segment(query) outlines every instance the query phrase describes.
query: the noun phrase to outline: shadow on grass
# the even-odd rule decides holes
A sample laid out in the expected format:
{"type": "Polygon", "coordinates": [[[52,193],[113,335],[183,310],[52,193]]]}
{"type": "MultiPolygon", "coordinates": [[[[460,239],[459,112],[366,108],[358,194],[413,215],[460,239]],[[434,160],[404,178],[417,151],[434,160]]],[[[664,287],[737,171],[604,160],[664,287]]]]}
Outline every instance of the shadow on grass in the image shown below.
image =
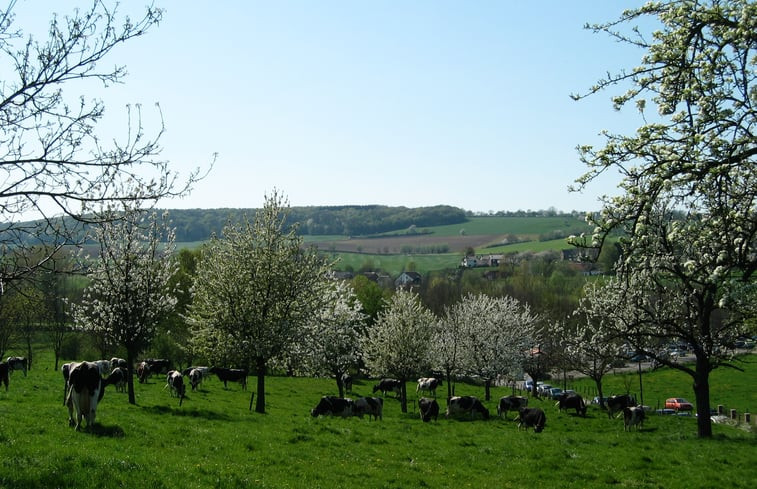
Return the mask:
{"type": "Polygon", "coordinates": [[[125,435],[125,433],[121,427],[116,425],[111,426],[103,425],[95,422],[91,429],[84,430],[81,432],[90,434],[97,437],[110,438],[123,438],[125,435]]]}
{"type": "Polygon", "coordinates": [[[176,416],[184,416],[208,419],[209,420],[231,420],[232,418],[222,413],[205,409],[197,409],[193,408],[189,409],[179,407],[159,406],[142,406],[141,408],[145,411],[154,414],[163,415],[168,414],[176,416]]]}

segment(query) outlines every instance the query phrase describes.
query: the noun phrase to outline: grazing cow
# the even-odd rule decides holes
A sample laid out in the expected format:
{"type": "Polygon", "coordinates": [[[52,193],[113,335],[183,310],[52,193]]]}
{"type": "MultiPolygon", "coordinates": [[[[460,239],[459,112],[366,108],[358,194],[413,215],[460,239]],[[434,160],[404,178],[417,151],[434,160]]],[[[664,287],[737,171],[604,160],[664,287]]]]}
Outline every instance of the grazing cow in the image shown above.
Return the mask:
{"type": "Polygon", "coordinates": [[[521,407],[525,407],[528,405],[528,401],[527,397],[510,395],[510,396],[501,397],[498,404],[497,409],[498,416],[501,417],[504,415],[506,419],[508,411],[514,411],[518,412],[521,407]]]}
{"type": "Polygon", "coordinates": [[[119,367],[115,367],[112,371],[106,380],[105,385],[114,385],[117,392],[126,392],[127,377],[127,373],[126,369],[119,367]]]}
{"type": "Polygon", "coordinates": [[[448,419],[450,415],[456,415],[460,413],[469,413],[472,420],[476,412],[482,415],[483,419],[488,419],[490,415],[489,412],[477,398],[473,396],[455,396],[448,398],[446,416],[448,419]]]}
{"type": "Polygon", "coordinates": [[[519,410],[519,415],[517,419],[519,422],[518,427],[519,431],[523,426],[526,430],[530,427],[533,427],[536,434],[543,430],[546,423],[546,416],[543,410],[539,408],[535,408],[521,407],[519,410]]]}
{"type": "Polygon", "coordinates": [[[210,374],[210,367],[204,366],[191,366],[182,370],[181,372],[183,376],[188,377],[192,370],[195,369],[199,371],[203,379],[208,378],[210,374]]]}
{"type": "Polygon", "coordinates": [[[346,372],[342,374],[341,379],[342,384],[346,392],[352,392],[353,378],[349,373],[346,372]]]}
{"type": "Polygon", "coordinates": [[[217,375],[220,381],[224,381],[224,386],[226,389],[228,381],[237,382],[241,384],[243,390],[247,390],[247,379],[248,373],[246,369],[234,369],[218,367],[211,367],[209,372],[217,375]]]}
{"type": "Polygon", "coordinates": [[[28,364],[26,357],[8,357],[7,362],[8,368],[10,373],[15,370],[22,370],[25,377],[26,377],[28,364]]]}
{"type": "Polygon", "coordinates": [[[104,395],[103,381],[98,367],[94,362],[69,363],[68,376],[68,389],[65,403],[69,412],[69,424],[79,431],[83,418],[87,423],[87,429],[91,429],[94,424],[97,405],[104,395]],[[74,410],[77,414],[74,420],[74,410]]]}
{"type": "Polygon", "coordinates": [[[166,382],[167,382],[165,387],[170,389],[171,396],[178,396],[180,401],[179,405],[181,406],[185,395],[185,387],[182,374],[175,370],[170,370],[167,374],[166,382]]]}
{"type": "Polygon", "coordinates": [[[439,405],[435,399],[423,397],[418,400],[418,405],[421,418],[423,422],[429,422],[433,416],[434,421],[438,420],[439,409],[439,405]]]}
{"type": "Polygon", "coordinates": [[[622,411],[624,408],[633,406],[636,404],[635,400],[632,396],[623,394],[625,395],[617,395],[609,397],[606,401],[606,405],[608,410],[608,417],[611,419],[614,413],[622,411]]]}
{"type": "Polygon", "coordinates": [[[376,397],[361,397],[354,402],[354,412],[353,414],[362,418],[364,414],[368,415],[370,420],[372,415],[375,420],[382,419],[383,415],[383,399],[376,397]]]}
{"type": "Polygon", "coordinates": [[[573,393],[562,393],[558,398],[556,405],[559,409],[560,412],[564,409],[576,409],[576,414],[585,417],[587,408],[585,402],[579,394],[573,393]]]}
{"type": "Polygon", "coordinates": [[[435,378],[419,378],[417,381],[416,393],[422,393],[426,392],[436,397],[436,391],[437,387],[442,386],[442,380],[435,378]]]}
{"type": "Polygon", "coordinates": [[[194,368],[189,371],[188,376],[192,391],[196,391],[199,385],[202,381],[203,376],[202,371],[196,368],[194,368]]]}
{"type": "Polygon", "coordinates": [[[102,377],[107,377],[111,372],[111,362],[108,360],[103,360],[97,360],[93,362],[98,368],[102,377]]]}
{"type": "Polygon", "coordinates": [[[5,362],[0,362],[0,383],[4,383],[6,392],[8,391],[9,379],[9,367],[7,363],[5,362]]]}
{"type": "Polygon", "coordinates": [[[631,407],[626,407],[623,409],[624,425],[624,431],[630,431],[632,427],[636,427],[637,432],[641,426],[643,428],[643,422],[645,417],[645,413],[642,406],[633,406],[631,407]]]}
{"type": "Polygon", "coordinates": [[[127,361],[124,359],[116,357],[112,357],[110,361],[112,369],[113,368],[120,368],[127,369],[127,361]]]}
{"type": "Polygon", "coordinates": [[[393,392],[397,395],[394,396],[400,398],[402,383],[398,380],[389,378],[385,378],[380,380],[379,384],[374,385],[373,389],[373,393],[375,393],[380,390],[385,398],[387,392],[393,392]]]}
{"type": "Polygon", "coordinates": [[[349,417],[353,415],[354,405],[354,401],[349,398],[341,398],[333,396],[323,396],[315,408],[311,410],[311,414],[313,417],[324,416],[334,416],[349,417]]]}
{"type": "Polygon", "coordinates": [[[138,364],[136,369],[136,373],[139,383],[144,383],[149,376],[149,367],[147,363],[143,361],[138,364]]]}
{"type": "Polygon", "coordinates": [[[166,359],[155,359],[149,358],[144,360],[149,367],[149,374],[167,374],[170,369],[171,371],[170,361],[166,359]]]}

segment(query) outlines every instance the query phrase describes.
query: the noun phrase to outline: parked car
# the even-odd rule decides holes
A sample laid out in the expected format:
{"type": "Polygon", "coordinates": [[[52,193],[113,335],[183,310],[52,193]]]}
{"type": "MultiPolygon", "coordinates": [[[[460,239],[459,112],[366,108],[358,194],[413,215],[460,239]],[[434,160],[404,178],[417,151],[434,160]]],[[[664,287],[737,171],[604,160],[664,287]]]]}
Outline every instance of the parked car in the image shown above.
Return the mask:
{"type": "Polygon", "coordinates": [[[597,405],[601,404],[604,405],[605,405],[608,398],[606,397],[602,397],[601,400],[599,396],[595,396],[592,400],[591,403],[597,405]]]}
{"type": "Polygon", "coordinates": [[[547,395],[552,399],[557,399],[562,394],[563,390],[560,388],[552,387],[554,388],[550,388],[547,395]]]}
{"type": "Polygon", "coordinates": [[[665,402],[665,409],[672,409],[677,412],[678,411],[693,411],[693,405],[684,398],[668,398],[665,402]]]}
{"type": "Polygon", "coordinates": [[[537,393],[542,396],[548,396],[549,392],[552,387],[550,384],[538,384],[537,382],[537,393]]]}

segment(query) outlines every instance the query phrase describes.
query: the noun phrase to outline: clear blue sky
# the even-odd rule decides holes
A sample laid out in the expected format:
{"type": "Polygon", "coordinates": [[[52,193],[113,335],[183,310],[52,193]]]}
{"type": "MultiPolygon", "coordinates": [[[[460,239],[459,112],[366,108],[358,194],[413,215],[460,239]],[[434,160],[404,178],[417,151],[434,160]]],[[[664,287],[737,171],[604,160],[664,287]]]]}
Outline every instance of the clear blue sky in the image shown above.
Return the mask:
{"type": "MultiPolygon", "coordinates": [[[[273,0],[269,1],[157,2],[166,11],[163,22],[148,34],[116,49],[107,62],[128,65],[126,84],[102,91],[114,133],[123,132],[126,103],[142,103],[147,123],[158,120],[152,104],[160,102],[166,123],[162,157],[184,176],[196,166],[207,166],[217,151],[217,164],[187,199],[162,202],[162,208],[260,207],[265,194],[277,188],[295,205],[383,204],[413,207],[446,204],[477,212],[526,209],[595,210],[598,194],[616,194],[615,179],[608,177],[579,195],[566,189],[584,171],[574,147],[597,142],[600,129],[631,131],[640,123],[633,111],[614,112],[608,91],[576,103],[568,95],[585,90],[607,72],[635,66],[643,54],[583,28],[584,23],[613,20],[625,9],[641,2],[556,0],[539,2],[398,0],[370,1],[273,0]]],[[[18,0],[19,28],[33,17],[43,28],[52,12],[69,13],[69,3],[18,0]]],[[[142,2],[129,2],[122,9],[136,15],[142,2]]]]}

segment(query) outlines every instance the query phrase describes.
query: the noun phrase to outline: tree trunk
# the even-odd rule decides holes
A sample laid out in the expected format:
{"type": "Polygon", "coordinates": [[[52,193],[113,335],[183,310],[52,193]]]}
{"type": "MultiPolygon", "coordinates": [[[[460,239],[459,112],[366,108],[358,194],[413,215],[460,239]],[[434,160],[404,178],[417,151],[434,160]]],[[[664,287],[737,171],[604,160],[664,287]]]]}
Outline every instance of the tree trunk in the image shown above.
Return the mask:
{"type": "Polygon", "coordinates": [[[344,384],[342,380],[343,377],[341,373],[337,372],[335,372],[335,379],[337,384],[339,396],[340,398],[344,398],[344,384]]]}
{"type": "Polygon", "coordinates": [[[599,399],[600,407],[601,409],[605,409],[604,397],[603,396],[602,385],[601,376],[600,378],[596,378],[594,379],[596,387],[597,387],[597,392],[599,399]]]}
{"type": "Polygon", "coordinates": [[[485,382],[485,401],[490,401],[491,397],[491,391],[490,393],[491,383],[491,379],[486,379],[485,382]]]}
{"type": "Polygon", "coordinates": [[[702,438],[712,438],[712,428],[710,416],[710,398],[709,375],[710,372],[709,359],[704,353],[701,357],[697,354],[696,367],[693,388],[694,389],[697,412],[698,437],[702,438]]]}
{"type": "Polygon", "coordinates": [[[135,405],[134,380],[134,366],[136,355],[131,351],[127,350],[127,382],[128,400],[129,404],[135,405]]]}
{"type": "Polygon", "coordinates": [[[27,343],[27,370],[31,370],[32,369],[33,357],[31,338],[29,335],[26,339],[27,343]]]}
{"type": "Polygon", "coordinates": [[[266,364],[265,358],[257,357],[256,360],[257,386],[257,397],[255,411],[258,413],[265,414],[265,386],[266,364]]]}

